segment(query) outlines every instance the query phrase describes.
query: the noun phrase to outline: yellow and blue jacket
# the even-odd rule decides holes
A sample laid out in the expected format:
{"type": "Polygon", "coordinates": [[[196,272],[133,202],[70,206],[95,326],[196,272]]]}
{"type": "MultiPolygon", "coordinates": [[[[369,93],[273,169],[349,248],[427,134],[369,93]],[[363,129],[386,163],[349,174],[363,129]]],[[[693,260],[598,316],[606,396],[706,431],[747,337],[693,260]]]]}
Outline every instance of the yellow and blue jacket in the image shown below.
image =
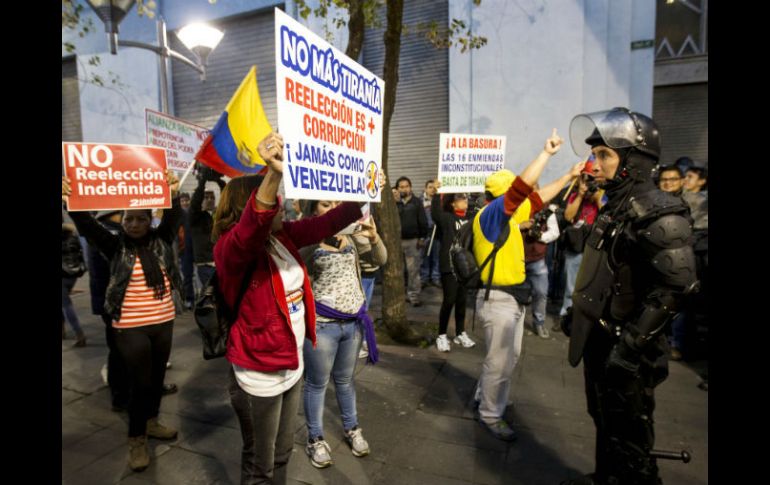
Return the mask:
{"type": "MultiPolygon", "coordinates": [[[[525,278],[525,260],[523,240],[517,225],[530,219],[532,215],[542,209],[543,203],[538,194],[517,176],[506,193],[493,200],[476,215],[473,221],[473,252],[476,262],[480,265],[491,252],[499,234],[504,220],[508,220],[510,228],[510,235],[496,255],[495,266],[492,282],[492,286],[509,286],[518,284],[523,282],[525,278]]],[[[486,285],[491,267],[491,261],[481,273],[481,281],[486,285]]]]}

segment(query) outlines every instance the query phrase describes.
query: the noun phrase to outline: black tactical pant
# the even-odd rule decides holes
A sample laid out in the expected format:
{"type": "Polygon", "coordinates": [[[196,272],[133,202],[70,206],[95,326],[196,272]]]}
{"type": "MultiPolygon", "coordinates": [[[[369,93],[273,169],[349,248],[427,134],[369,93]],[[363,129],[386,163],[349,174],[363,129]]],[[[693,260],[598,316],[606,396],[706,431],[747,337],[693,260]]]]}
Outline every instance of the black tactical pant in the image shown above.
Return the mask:
{"type": "Polygon", "coordinates": [[[642,485],[659,485],[658,470],[655,458],[648,456],[654,444],[653,413],[655,405],[653,388],[667,378],[666,343],[664,337],[653,343],[640,365],[639,372],[636,376],[620,371],[606,372],[606,362],[615,339],[597,325],[592,331],[586,343],[584,354],[584,371],[588,411],[596,425],[596,468],[594,479],[601,484],[642,485]]]}

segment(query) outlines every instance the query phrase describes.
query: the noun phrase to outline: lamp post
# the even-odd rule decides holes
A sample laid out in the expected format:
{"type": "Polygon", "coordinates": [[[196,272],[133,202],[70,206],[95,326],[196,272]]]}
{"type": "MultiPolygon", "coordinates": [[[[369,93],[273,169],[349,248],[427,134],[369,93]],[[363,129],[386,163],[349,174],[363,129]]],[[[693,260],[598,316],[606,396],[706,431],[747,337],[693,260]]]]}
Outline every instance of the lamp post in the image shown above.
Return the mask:
{"type": "Polygon", "coordinates": [[[199,72],[201,81],[206,81],[206,65],[208,56],[221,40],[224,34],[215,28],[201,24],[193,24],[186,26],[179,31],[178,37],[187,48],[195,54],[195,62],[169,47],[165,21],[159,17],[157,24],[157,32],[158,46],[134,41],[118,39],[118,26],[128,12],[133,6],[136,0],[85,0],[105,25],[105,30],[108,35],[111,54],[116,55],[118,46],[139,48],[152,51],[159,55],[160,89],[162,112],[169,114],[168,99],[168,86],[167,63],[169,58],[173,58],[182,62],[199,72]]]}

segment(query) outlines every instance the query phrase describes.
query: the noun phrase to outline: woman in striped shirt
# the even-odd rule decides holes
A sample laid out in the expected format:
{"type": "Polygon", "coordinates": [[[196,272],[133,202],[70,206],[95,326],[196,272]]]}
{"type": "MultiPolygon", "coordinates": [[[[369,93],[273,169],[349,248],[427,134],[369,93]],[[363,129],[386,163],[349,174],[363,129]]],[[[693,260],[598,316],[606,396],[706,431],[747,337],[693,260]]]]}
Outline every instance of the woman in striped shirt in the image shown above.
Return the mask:
{"type": "MultiPolygon", "coordinates": [[[[126,364],[131,383],[131,399],[129,405],[129,464],[132,470],[139,471],[146,469],[150,461],[147,438],[174,439],[178,431],[158,423],[158,417],[166,366],[170,352],[175,308],[172,292],[181,288],[181,278],[171,245],[176,235],[182,213],[178,195],[179,181],[170,170],[167,177],[173,201],[171,210],[164,210],[162,222],[156,230],[151,228],[152,215],[150,209],[125,211],[122,223],[123,234],[114,235],[104,228],[87,212],[74,212],[70,214],[78,229],[110,262],[110,281],[106,292],[105,311],[111,316],[117,347],[126,364]]],[[[63,198],[70,194],[69,179],[63,177],[62,190],[63,198]]]]}

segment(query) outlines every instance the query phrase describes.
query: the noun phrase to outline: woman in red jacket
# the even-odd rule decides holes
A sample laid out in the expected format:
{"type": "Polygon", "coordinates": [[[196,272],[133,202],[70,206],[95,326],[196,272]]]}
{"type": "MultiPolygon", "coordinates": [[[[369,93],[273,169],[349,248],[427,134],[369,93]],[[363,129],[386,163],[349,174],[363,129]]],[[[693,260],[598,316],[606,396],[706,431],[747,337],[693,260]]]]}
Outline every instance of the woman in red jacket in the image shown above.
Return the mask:
{"type": "Polygon", "coordinates": [[[241,476],[241,484],[271,483],[285,485],[288,462],[293,448],[294,423],[300,396],[300,382],[303,372],[303,343],[306,338],[315,346],[315,306],[306,270],[297,248],[317,243],[334,234],[361,217],[359,203],[344,203],[322,216],[284,222],[277,194],[283,167],[283,139],[278,133],[271,133],[258,146],[259,155],[268,163],[266,176],[243,176],[231,180],[223,190],[215,218],[212,236],[215,241],[214,256],[220,289],[227,305],[236,309],[237,316],[230,332],[226,357],[231,364],[229,391],[232,404],[240,422],[243,441],[241,476]]]}

